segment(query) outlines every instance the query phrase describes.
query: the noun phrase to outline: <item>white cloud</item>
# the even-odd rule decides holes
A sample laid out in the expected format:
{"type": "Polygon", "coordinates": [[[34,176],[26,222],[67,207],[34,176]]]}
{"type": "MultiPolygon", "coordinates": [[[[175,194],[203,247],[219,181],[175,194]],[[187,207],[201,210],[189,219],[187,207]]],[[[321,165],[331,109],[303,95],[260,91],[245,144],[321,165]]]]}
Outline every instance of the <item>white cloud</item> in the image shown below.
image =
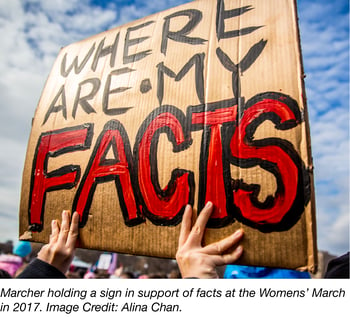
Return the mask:
{"type": "Polygon", "coordinates": [[[304,65],[307,76],[306,83],[308,102],[308,107],[310,115],[311,137],[315,169],[317,218],[319,248],[332,251],[337,254],[345,253],[349,248],[349,13],[346,9],[346,1],[339,0],[334,2],[324,1],[299,1],[301,33],[301,40],[304,58],[304,65]]]}
{"type": "Polygon", "coordinates": [[[131,21],[136,20],[154,13],[162,11],[166,9],[175,7],[191,1],[186,0],[173,0],[153,1],[149,1],[137,0],[135,1],[130,1],[127,5],[124,1],[122,5],[116,5],[116,9],[118,9],[118,17],[116,25],[121,25],[131,21]]]}

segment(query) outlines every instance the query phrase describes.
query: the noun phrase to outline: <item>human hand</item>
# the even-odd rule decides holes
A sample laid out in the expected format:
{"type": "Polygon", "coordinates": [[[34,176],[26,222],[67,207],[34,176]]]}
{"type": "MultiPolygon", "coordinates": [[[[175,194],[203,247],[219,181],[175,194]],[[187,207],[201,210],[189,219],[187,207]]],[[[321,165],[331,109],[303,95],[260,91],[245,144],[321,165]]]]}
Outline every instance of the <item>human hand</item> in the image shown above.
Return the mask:
{"type": "Polygon", "coordinates": [[[75,247],[78,235],[79,215],[77,212],[73,213],[71,224],[70,225],[70,212],[65,210],[62,213],[62,222],[60,227],[58,220],[53,220],[51,223],[51,233],[49,243],[44,246],[43,247],[38,254],[38,259],[48,263],[53,266],[59,270],[64,274],[66,273],[73,259],[75,251],[75,247]]]}
{"type": "Polygon", "coordinates": [[[193,227],[192,226],[192,207],[187,204],[183,217],[179,238],[179,243],[176,258],[183,278],[218,278],[216,267],[218,266],[232,263],[238,260],[243,251],[242,246],[238,245],[233,250],[228,253],[223,253],[238,243],[243,236],[243,230],[238,230],[231,235],[219,241],[203,247],[202,242],[205,230],[205,227],[213,210],[213,204],[209,201],[199,215],[193,227]]]}

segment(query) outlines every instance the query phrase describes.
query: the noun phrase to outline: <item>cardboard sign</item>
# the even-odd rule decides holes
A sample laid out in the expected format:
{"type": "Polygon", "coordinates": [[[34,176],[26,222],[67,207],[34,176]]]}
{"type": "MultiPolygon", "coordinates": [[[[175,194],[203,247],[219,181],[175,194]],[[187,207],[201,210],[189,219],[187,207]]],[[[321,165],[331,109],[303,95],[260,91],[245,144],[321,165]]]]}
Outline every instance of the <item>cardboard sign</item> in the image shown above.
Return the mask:
{"type": "Polygon", "coordinates": [[[312,166],[295,3],[291,0],[215,0],[199,0],[145,18],[105,32],[66,47],[61,50],[49,76],[36,111],[30,136],[23,178],[20,213],[20,235],[29,230],[33,241],[47,242],[49,236],[51,219],[58,218],[64,208],[80,213],[80,241],[82,247],[162,257],[174,257],[182,215],[186,204],[192,204],[197,214],[209,199],[215,204],[215,210],[208,224],[205,243],[217,241],[243,226],[245,233],[244,243],[245,251],[241,263],[255,265],[315,269],[315,229],[312,166]]]}

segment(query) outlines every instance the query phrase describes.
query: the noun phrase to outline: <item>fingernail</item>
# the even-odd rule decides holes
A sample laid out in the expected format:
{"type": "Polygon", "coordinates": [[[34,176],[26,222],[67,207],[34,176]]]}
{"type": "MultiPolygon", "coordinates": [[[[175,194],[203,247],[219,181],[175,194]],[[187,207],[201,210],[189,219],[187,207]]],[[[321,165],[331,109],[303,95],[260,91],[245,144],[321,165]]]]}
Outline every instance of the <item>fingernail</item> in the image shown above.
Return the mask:
{"type": "Polygon", "coordinates": [[[210,201],[207,202],[205,207],[209,208],[213,206],[213,203],[210,201]]]}
{"type": "Polygon", "coordinates": [[[243,230],[242,229],[238,229],[234,234],[234,238],[237,238],[242,236],[243,234],[243,230]]]}
{"type": "Polygon", "coordinates": [[[236,253],[239,254],[243,252],[243,248],[240,244],[236,249],[236,253]]]}
{"type": "Polygon", "coordinates": [[[74,218],[78,220],[79,222],[80,218],[80,214],[79,216],[78,212],[75,211],[73,214],[72,218],[73,216],[73,220],[74,218]]]}

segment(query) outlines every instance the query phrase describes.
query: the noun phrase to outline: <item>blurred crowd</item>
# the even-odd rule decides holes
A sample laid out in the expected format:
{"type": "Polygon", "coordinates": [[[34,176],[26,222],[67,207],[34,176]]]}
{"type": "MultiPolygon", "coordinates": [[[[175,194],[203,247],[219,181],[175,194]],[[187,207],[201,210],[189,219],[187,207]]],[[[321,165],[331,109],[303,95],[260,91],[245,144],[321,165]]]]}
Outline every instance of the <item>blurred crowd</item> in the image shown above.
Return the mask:
{"type": "MultiPolygon", "coordinates": [[[[87,279],[112,278],[128,279],[165,278],[182,278],[175,260],[160,259],[148,257],[144,257],[123,255],[119,255],[115,253],[105,253],[97,251],[79,249],[77,253],[84,258],[88,258],[90,262],[83,261],[79,257],[75,257],[71,264],[69,269],[66,274],[66,278],[83,278],[87,279]]],[[[4,244],[0,244],[0,278],[14,278],[18,276],[30,262],[36,257],[41,244],[37,243],[31,243],[27,241],[18,241],[14,246],[11,240],[4,244]]]]}
{"type": "MultiPolygon", "coordinates": [[[[182,278],[176,260],[164,259],[103,252],[91,250],[79,249],[76,253],[83,258],[91,260],[89,262],[83,261],[77,256],[75,256],[66,274],[66,278],[75,279],[150,279],[156,278],[169,279],[182,278]]],[[[0,243],[0,278],[16,278],[36,256],[42,245],[38,243],[31,243],[27,241],[18,241],[14,246],[11,240],[6,243],[0,243]]],[[[239,265],[227,265],[218,269],[219,277],[224,278],[315,278],[325,277],[323,273],[321,276],[311,276],[306,272],[299,272],[291,270],[275,269],[260,267],[250,267],[239,265]]],[[[336,261],[335,257],[331,257],[328,262],[336,261]]],[[[327,267],[327,263],[323,264],[327,267]]]]}

